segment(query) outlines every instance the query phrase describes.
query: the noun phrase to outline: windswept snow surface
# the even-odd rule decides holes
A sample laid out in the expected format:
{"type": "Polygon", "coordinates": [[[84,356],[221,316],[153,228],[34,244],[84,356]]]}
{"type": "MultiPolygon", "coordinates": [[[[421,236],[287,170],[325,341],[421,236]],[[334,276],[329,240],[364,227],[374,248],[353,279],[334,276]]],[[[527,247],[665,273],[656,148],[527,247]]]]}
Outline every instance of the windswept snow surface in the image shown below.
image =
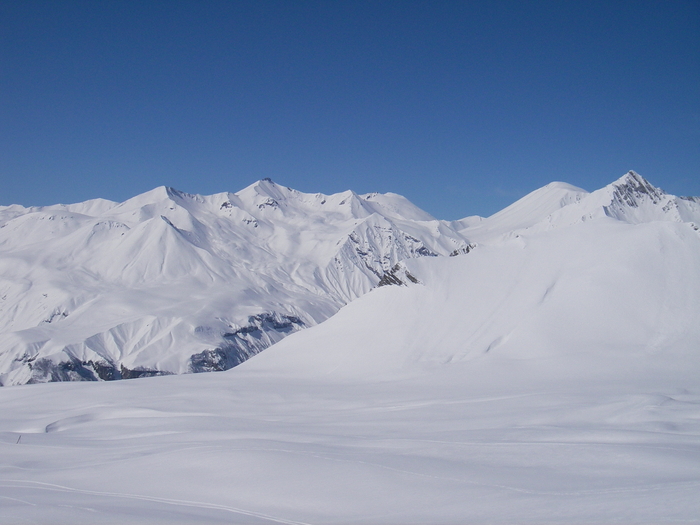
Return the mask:
{"type": "Polygon", "coordinates": [[[289,334],[324,320],[349,301],[371,290],[398,261],[413,257],[445,255],[468,248],[468,243],[445,222],[438,221],[397,194],[356,194],[350,191],[336,195],[304,194],[264,179],[237,193],[198,196],[160,187],[120,204],[102,200],[40,208],[0,207],[0,384],[9,385],[50,381],[116,379],[167,373],[212,371],[229,369],[289,334]]]}
{"type": "MultiPolygon", "coordinates": [[[[695,201],[644,190],[635,174],[557,208],[544,206],[540,223],[522,223],[519,232],[507,236],[494,224],[492,237],[460,257],[411,259],[394,272],[406,285],[383,286],[350,303],[322,324],[293,334],[237,367],[222,373],[145,378],[137,381],[57,383],[0,388],[0,523],[699,523],[700,519],[700,235],[696,220],[684,221],[669,202],[696,214],[695,201]]],[[[523,218],[537,214],[523,209],[523,218]]]]}

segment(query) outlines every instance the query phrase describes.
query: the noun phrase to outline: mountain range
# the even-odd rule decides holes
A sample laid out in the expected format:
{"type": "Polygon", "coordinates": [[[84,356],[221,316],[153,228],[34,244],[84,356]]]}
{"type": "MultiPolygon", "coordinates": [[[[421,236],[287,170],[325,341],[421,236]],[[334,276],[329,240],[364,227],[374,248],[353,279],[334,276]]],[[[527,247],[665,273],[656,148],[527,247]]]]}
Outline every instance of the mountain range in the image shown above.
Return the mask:
{"type": "Polygon", "coordinates": [[[452,222],[437,220],[397,194],[305,194],[264,179],[239,192],[200,196],[161,187],[121,203],[97,199],[76,204],[26,208],[17,205],[0,207],[0,381],[3,385],[72,380],[105,380],[230,369],[295,331],[323,322],[348,303],[380,285],[407,281],[403,260],[455,256],[529,232],[548,230],[604,217],[631,224],[662,220],[689,224],[691,228],[700,223],[700,199],[669,196],[632,171],[610,185],[591,194],[565,183],[550,183],[489,218],[471,217],[452,222]]]}
{"type": "Polygon", "coordinates": [[[350,191],[334,195],[304,194],[264,179],[239,192],[200,196],[161,187],[121,203],[100,200],[36,208],[0,207],[0,379],[4,385],[65,380],[107,380],[165,374],[225,370],[238,364],[288,334],[323,321],[345,304],[374,288],[388,271],[401,260],[415,257],[449,255],[469,250],[469,243],[446,222],[436,220],[397,194],[358,195],[350,191]]]}

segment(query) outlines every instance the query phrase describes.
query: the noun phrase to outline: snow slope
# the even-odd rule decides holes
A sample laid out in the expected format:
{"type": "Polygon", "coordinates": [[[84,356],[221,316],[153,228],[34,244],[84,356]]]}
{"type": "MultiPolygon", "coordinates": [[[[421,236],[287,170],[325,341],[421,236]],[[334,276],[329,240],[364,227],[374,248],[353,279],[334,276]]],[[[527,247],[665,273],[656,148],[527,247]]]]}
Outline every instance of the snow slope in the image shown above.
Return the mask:
{"type": "Polygon", "coordinates": [[[493,238],[499,238],[515,231],[534,226],[553,213],[565,206],[579,201],[589,193],[584,190],[563,182],[553,182],[543,187],[534,191],[501,211],[485,219],[478,217],[471,217],[453,222],[453,227],[479,242],[483,242],[493,238]]]}
{"type": "Polygon", "coordinates": [[[228,369],[292,332],[325,320],[343,305],[371,290],[398,261],[412,257],[446,255],[466,248],[469,244],[445,222],[438,221],[397,194],[358,195],[350,191],[336,195],[304,194],[263,179],[240,192],[206,196],[190,195],[163,186],[122,203],[99,200],[40,208],[0,207],[0,383],[5,385],[64,380],[102,380],[228,369]]]}
{"type": "MultiPolygon", "coordinates": [[[[293,334],[235,368],[223,373],[156,377],[135,381],[30,385],[0,389],[0,522],[112,523],[700,523],[700,325],[700,234],[693,214],[689,222],[666,206],[670,200],[694,214],[693,201],[640,190],[632,174],[608,187],[557,207],[541,206],[542,220],[525,222],[517,234],[505,235],[494,225],[494,236],[457,258],[411,258],[394,271],[395,280],[350,303],[324,323],[293,334]]],[[[523,218],[541,213],[522,209],[523,218]]]]}

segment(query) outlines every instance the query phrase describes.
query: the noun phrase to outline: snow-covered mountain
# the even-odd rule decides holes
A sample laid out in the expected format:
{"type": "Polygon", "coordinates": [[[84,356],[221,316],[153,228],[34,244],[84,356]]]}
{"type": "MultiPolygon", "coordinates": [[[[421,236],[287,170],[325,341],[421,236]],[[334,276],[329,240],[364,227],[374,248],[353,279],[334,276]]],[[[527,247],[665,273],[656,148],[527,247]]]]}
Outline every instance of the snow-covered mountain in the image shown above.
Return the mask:
{"type": "Polygon", "coordinates": [[[529,194],[503,210],[487,218],[471,217],[451,223],[453,228],[474,242],[492,243],[527,232],[551,229],[605,217],[632,224],[659,221],[684,222],[700,225],[700,197],[675,197],[654,186],[637,173],[630,171],[616,181],[592,193],[562,182],[554,182],[529,194]]]}
{"type": "Polygon", "coordinates": [[[398,261],[416,257],[446,255],[468,250],[470,244],[445,222],[436,220],[397,194],[358,195],[351,191],[333,195],[305,194],[264,179],[239,192],[200,196],[160,187],[122,203],[94,200],[77,204],[26,208],[19,206],[0,207],[0,383],[7,385],[46,381],[112,379],[229,369],[290,333],[325,320],[345,304],[371,290],[398,261]]]}
{"type": "MultiPolygon", "coordinates": [[[[232,370],[217,374],[188,374],[131,381],[29,385],[0,389],[0,477],[2,516],[7,522],[124,523],[612,523],[696,523],[700,514],[700,322],[700,201],[665,194],[632,172],[592,194],[561,183],[552,183],[490,218],[457,220],[447,231],[460,231],[475,246],[457,257],[415,257],[382,265],[384,285],[350,302],[323,323],[295,332],[232,370]]],[[[138,296],[157,319],[162,298],[145,292],[138,296]]],[[[168,219],[183,231],[193,232],[173,217],[168,219]]],[[[113,295],[112,309],[124,308],[113,295]]],[[[135,303],[131,290],[122,302],[135,303]]]]}

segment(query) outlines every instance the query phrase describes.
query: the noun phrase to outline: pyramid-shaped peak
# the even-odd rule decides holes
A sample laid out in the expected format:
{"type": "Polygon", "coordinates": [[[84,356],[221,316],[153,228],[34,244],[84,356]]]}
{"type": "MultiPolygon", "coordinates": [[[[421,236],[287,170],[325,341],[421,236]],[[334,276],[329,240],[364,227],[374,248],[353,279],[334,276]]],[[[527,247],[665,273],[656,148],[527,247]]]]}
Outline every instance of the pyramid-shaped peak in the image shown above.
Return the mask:
{"type": "Polygon", "coordinates": [[[609,186],[612,191],[614,199],[622,201],[632,206],[636,206],[639,198],[648,197],[656,204],[666,195],[664,191],[654,186],[642,176],[634,171],[630,171],[609,186]]]}
{"type": "Polygon", "coordinates": [[[157,187],[135,196],[125,201],[118,206],[121,208],[129,208],[140,207],[161,202],[168,200],[171,200],[173,193],[173,189],[165,186],[159,186],[157,187]]]}
{"type": "Polygon", "coordinates": [[[168,198],[173,199],[185,199],[198,200],[202,200],[202,196],[200,195],[184,192],[172,187],[165,187],[165,191],[168,198]]]}
{"type": "Polygon", "coordinates": [[[260,188],[281,188],[281,186],[276,183],[269,177],[265,177],[254,183],[254,186],[260,188]]]}
{"type": "Polygon", "coordinates": [[[240,195],[250,194],[255,195],[262,195],[266,197],[270,197],[276,199],[282,199],[293,193],[298,193],[294,189],[280,185],[275,182],[270,178],[266,177],[255,182],[237,193],[240,195]]]}
{"type": "Polygon", "coordinates": [[[261,179],[252,185],[261,188],[272,188],[280,190],[285,190],[288,192],[295,192],[294,188],[283,186],[277,183],[269,177],[266,177],[261,179]]]}
{"type": "Polygon", "coordinates": [[[145,205],[170,200],[168,201],[180,202],[184,200],[190,200],[199,202],[203,202],[203,197],[200,195],[188,193],[169,186],[158,186],[158,187],[136,196],[129,199],[122,204],[137,205],[145,205]]]}
{"type": "Polygon", "coordinates": [[[646,179],[635,171],[630,170],[611,185],[618,187],[629,187],[643,193],[664,193],[661,189],[654,186],[646,179]]]}

